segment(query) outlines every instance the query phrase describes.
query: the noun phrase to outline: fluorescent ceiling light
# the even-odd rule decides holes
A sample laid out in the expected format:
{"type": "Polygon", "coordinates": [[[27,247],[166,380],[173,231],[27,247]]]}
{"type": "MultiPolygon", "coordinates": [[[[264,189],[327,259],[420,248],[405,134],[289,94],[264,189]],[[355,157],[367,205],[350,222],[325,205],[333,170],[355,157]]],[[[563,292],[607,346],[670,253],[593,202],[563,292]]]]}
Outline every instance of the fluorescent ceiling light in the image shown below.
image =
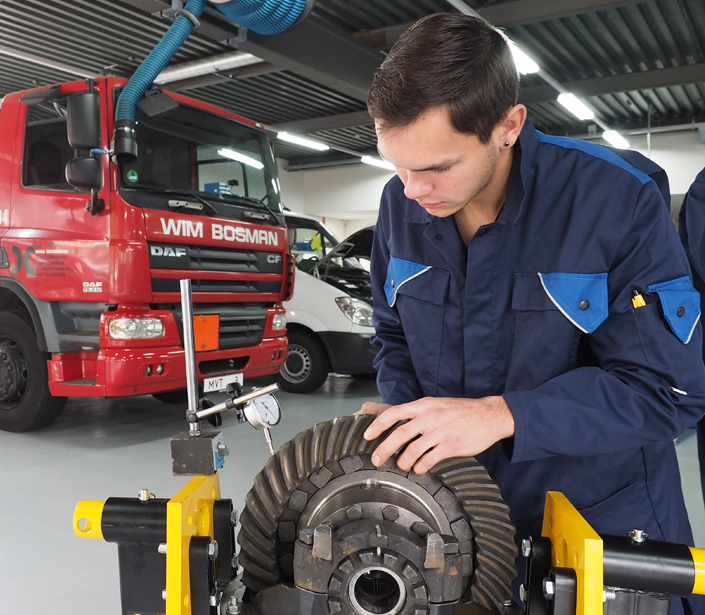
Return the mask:
{"type": "Polygon", "coordinates": [[[620,149],[625,149],[629,148],[629,142],[620,134],[616,131],[612,130],[608,130],[603,133],[603,138],[607,141],[614,147],[620,149]]]}
{"type": "Polygon", "coordinates": [[[558,102],[567,109],[580,120],[587,120],[595,118],[594,112],[590,109],[579,99],[573,93],[563,93],[558,96],[558,102]]]}
{"type": "Polygon", "coordinates": [[[540,69],[539,65],[524,52],[520,49],[516,43],[510,39],[507,39],[517,70],[522,74],[538,73],[540,69]]]}
{"type": "Polygon", "coordinates": [[[253,167],[257,169],[263,169],[264,166],[261,162],[230,149],[222,148],[217,151],[219,155],[253,167]]]}
{"type": "Polygon", "coordinates": [[[388,162],[382,159],[369,156],[364,156],[361,158],[361,162],[389,170],[394,171],[396,170],[395,166],[388,162]]]}
{"type": "Polygon", "coordinates": [[[328,145],[294,135],[291,135],[286,132],[279,132],[277,136],[279,139],[312,149],[320,151],[324,151],[330,149],[328,145]]]}

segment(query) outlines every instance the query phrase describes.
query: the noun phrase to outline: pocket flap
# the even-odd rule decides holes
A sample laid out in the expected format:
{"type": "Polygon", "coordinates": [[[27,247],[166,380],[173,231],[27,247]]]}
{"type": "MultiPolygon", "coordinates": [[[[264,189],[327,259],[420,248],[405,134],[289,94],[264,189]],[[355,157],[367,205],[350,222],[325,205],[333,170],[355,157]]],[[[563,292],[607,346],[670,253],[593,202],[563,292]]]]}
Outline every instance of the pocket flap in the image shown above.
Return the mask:
{"type": "Polygon", "coordinates": [[[430,266],[425,265],[411,261],[398,258],[390,255],[387,276],[384,288],[387,301],[390,307],[395,305],[396,299],[396,295],[400,287],[417,277],[430,270],[430,266]]]}
{"type": "Polygon", "coordinates": [[[686,276],[647,287],[650,292],[659,294],[664,315],[671,329],[681,342],[687,344],[690,340],[701,313],[699,292],[695,290],[689,277],[686,276]]]}
{"type": "Polygon", "coordinates": [[[608,316],[608,302],[607,273],[584,274],[576,273],[537,273],[547,295],[556,306],[577,328],[586,333],[593,333],[597,328],[608,316]]]}

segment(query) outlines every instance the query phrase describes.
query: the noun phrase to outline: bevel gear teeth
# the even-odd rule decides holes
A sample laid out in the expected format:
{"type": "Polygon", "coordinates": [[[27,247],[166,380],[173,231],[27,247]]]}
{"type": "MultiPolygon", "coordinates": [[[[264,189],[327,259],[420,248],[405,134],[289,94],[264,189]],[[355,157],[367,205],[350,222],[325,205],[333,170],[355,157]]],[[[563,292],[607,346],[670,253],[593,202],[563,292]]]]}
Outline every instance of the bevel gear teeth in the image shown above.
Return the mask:
{"type": "MultiPolygon", "coordinates": [[[[389,430],[373,441],[366,441],[362,435],[376,416],[359,415],[342,417],[315,425],[283,445],[254,479],[252,489],[247,495],[238,537],[240,548],[239,560],[244,570],[243,582],[255,593],[279,582],[292,582],[289,564],[294,542],[281,541],[280,526],[289,527],[288,536],[297,536],[298,520],[312,496],[334,476],[363,469],[360,459],[349,459],[355,456],[370,455],[393,429],[389,430]]],[[[464,597],[497,614],[504,613],[503,603],[512,597],[511,583],[516,575],[514,560],[517,554],[514,538],[515,531],[509,516],[509,508],[503,500],[499,489],[475,458],[457,458],[442,461],[430,471],[460,502],[471,527],[475,546],[472,581],[464,597]]],[[[393,460],[378,470],[394,471],[418,484],[431,483],[433,479],[421,480],[413,473],[400,472],[393,460]]]]}

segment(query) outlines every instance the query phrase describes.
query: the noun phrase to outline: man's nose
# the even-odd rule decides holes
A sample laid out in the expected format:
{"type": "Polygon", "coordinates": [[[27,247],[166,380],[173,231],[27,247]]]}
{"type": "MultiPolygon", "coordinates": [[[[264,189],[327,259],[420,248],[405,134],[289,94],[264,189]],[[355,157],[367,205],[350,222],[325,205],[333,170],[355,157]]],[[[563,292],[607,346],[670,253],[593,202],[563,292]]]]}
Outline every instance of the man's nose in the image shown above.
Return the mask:
{"type": "Polygon", "coordinates": [[[404,192],[406,197],[412,200],[417,200],[423,198],[431,192],[433,188],[432,182],[425,178],[417,174],[407,172],[404,192]]]}

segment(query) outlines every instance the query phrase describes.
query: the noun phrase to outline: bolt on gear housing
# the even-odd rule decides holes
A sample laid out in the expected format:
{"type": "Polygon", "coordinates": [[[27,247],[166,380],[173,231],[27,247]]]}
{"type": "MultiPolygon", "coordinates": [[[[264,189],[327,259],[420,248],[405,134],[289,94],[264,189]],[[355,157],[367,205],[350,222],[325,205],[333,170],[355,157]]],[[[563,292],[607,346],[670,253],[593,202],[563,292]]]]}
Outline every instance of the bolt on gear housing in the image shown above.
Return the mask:
{"type": "Polygon", "coordinates": [[[395,456],[378,468],[371,463],[371,453],[389,432],[368,443],[362,435],[375,417],[363,415],[340,418],[313,426],[282,446],[264,467],[247,496],[238,537],[243,577],[250,599],[249,610],[263,612],[264,605],[275,601],[281,612],[298,612],[305,599],[291,600],[291,590],[274,597],[274,588],[285,584],[291,589],[311,593],[321,612],[344,615],[428,615],[444,612],[460,601],[473,602],[493,613],[504,613],[504,602],[511,599],[511,581],[516,575],[514,533],[508,510],[497,486],[474,457],[444,460],[423,476],[398,468],[395,456]]]}

